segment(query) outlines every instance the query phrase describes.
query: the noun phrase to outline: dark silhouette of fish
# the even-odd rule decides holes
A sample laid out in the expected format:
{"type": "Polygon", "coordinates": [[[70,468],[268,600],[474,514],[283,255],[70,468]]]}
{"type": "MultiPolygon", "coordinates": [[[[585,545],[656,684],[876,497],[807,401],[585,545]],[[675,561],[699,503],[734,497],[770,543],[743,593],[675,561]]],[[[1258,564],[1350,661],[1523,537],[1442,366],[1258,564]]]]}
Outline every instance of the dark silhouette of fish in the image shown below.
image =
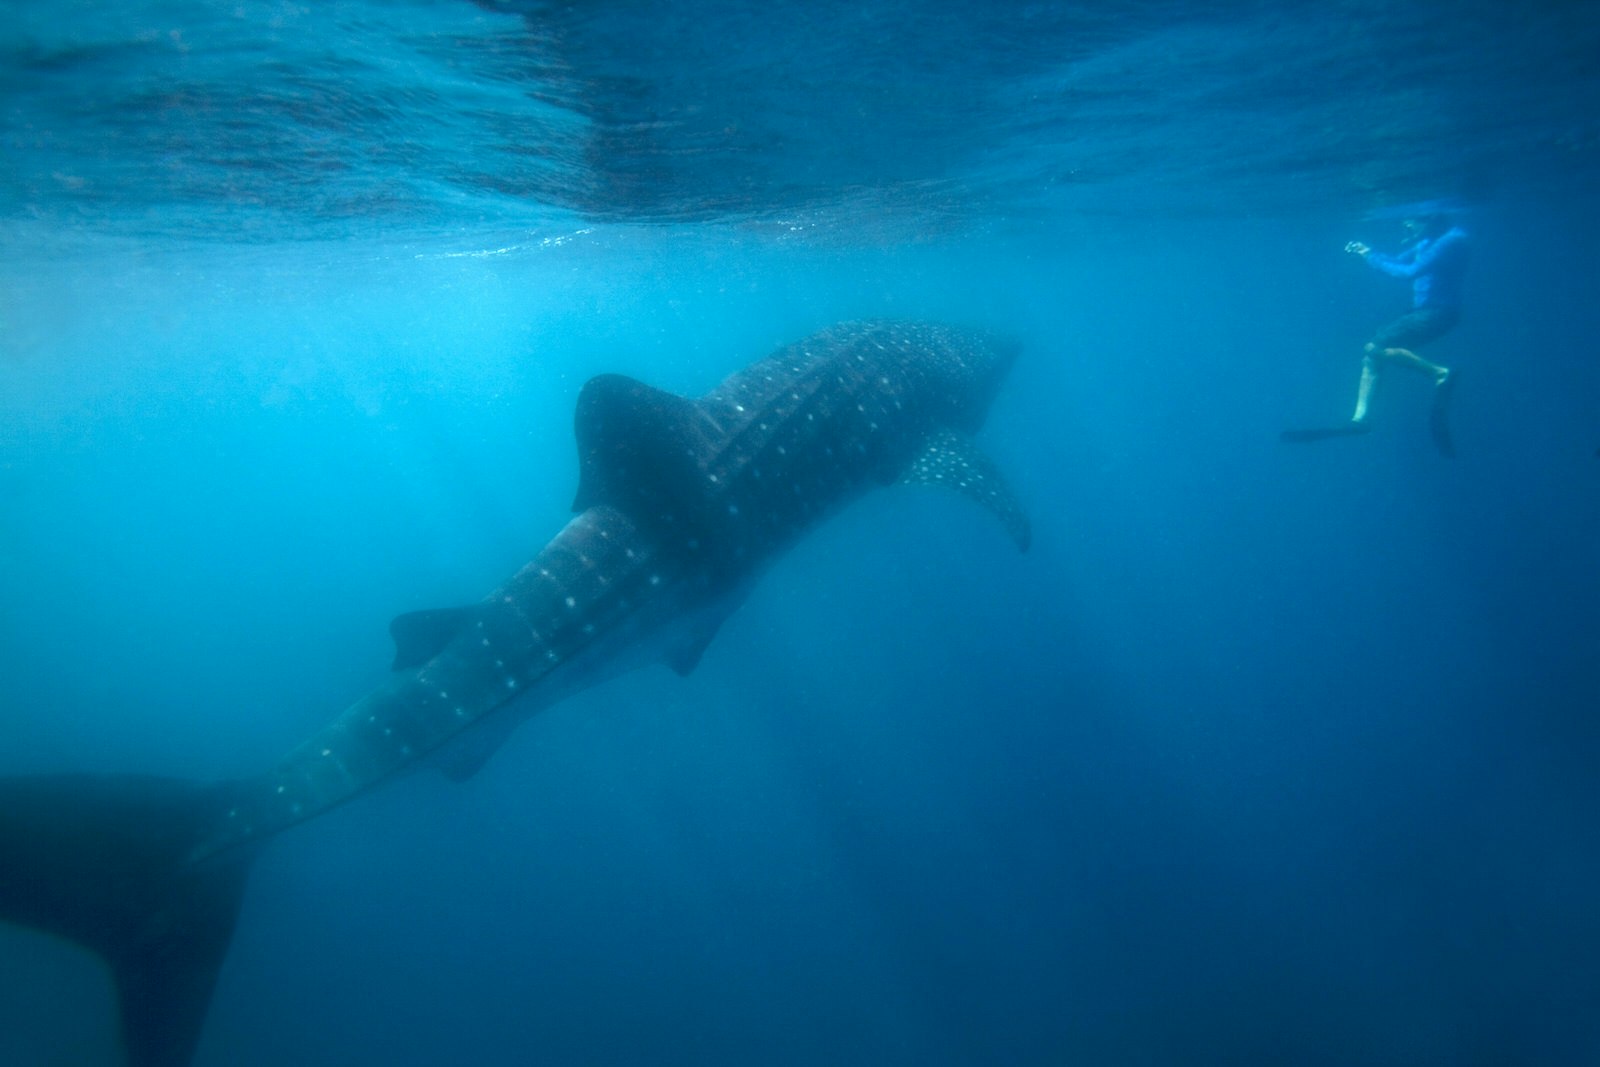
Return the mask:
{"type": "Polygon", "coordinates": [[[1028,548],[1029,524],[995,468],[970,442],[1016,352],[1013,345],[976,332],[929,323],[865,322],[840,325],[780,350],[692,400],[614,374],[593,378],[581,391],[575,417],[581,472],[574,518],[518,573],[476,605],[403,615],[393,621],[397,673],[256,779],[203,784],[139,776],[58,775],[0,779],[0,918],[70,937],[102,954],[114,973],[129,1060],[133,1067],[180,1067],[191,1059],[221,962],[227,951],[251,860],[270,838],[417,766],[437,766],[459,779],[474,772],[520,720],[567,695],[645,663],[663,661],[685,675],[775,556],[828,515],[868,490],[900,481],[947,485],[996,512],[1020,548],[1028,548]]]}

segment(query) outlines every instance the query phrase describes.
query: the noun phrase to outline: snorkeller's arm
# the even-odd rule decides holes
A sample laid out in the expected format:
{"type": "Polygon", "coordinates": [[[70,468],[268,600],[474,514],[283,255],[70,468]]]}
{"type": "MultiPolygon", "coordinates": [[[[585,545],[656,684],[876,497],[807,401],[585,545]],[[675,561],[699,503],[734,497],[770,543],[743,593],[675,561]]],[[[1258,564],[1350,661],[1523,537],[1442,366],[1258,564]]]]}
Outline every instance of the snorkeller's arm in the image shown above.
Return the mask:
{"type": "Polygon", "coordinates": [[[1397,256],[1388,256],[1373,251],[1363,258],[1376,269],[1395,277],[1411,279],[1431,269],[1443,258],[1454,254],[1466,237],[1458,230],[1452,230],[1431,241],[1422,241],[1397,256]]]}

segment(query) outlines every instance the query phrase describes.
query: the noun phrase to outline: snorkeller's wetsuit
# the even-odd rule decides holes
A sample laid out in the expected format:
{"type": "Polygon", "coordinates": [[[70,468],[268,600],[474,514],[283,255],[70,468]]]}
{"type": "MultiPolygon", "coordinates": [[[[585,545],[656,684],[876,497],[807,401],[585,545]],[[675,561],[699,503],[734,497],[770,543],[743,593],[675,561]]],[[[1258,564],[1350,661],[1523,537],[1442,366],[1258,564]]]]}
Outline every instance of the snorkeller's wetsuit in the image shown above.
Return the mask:
{"type": "Polygon", "coordinates": [[[1389,275],[1413,280],[1413,310],[1378,330],[1372,341],[1380,348],[1409,348],[1438,338],[1454,327],[1459,318],[1464,278],[1469,255],[1467,235],[1458,227],[1453,226],[1437,237],[1424,237],[1396,256],[1372,252],[1363,257],[1374,268],[1389,275]]]}

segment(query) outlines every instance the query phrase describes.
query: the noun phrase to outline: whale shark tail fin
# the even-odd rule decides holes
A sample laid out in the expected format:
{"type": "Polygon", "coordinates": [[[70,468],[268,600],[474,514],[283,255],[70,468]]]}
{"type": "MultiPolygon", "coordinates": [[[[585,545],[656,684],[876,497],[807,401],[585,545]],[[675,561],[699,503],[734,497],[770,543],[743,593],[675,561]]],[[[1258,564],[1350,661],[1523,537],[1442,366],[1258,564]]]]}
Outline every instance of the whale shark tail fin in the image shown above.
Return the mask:
{"type": "Polygon", "coordinates": [[[0,779],[0,920],[35,927],[78,942],[98,953],[111,968],[119,998],[124,1042],[131,1067],[181,1067],[189,1061],[196,1044],[217,974],[231,939],[253,849],[236,849],[197,861],[193,856],[225,803],[224,787],[133,776],[60,775],[0,779]]]}

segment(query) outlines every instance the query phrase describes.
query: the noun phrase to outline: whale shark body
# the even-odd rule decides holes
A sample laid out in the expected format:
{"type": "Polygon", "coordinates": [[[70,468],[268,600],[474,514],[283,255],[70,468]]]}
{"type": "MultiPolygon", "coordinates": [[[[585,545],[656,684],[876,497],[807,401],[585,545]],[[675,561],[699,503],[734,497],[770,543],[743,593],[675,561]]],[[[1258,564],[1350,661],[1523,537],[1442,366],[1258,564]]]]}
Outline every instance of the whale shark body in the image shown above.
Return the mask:
{"type": "Polygon", "coordinates": [[[393,620],[396,673],[257,778],[198,784],[141,776],[54,775],[0,779],[0,919],[51,931],[98,951],[115,976],[128,1061],[135,1067],[182,1067],[192,1056],[219,967],[227,951],[251,861],[269,839],[412,768],[435,765],[457,779],[469,776],[522,719],[566,696],[641,665],[662,661],[685,675],[767,565],[815,524],[867,490],[899,481],[945,485],[996,512],[1021,550],[1028,548],[1029,523],[999,474],[971,442],[1017,349],[984,333],[936,324],[874,321],[842,324],[797,342],[736,373],[703,397],[687,399],[614,374],[591,379],[580,392],[575,422],[581,472],[573,519],[505,585],[474,605],[412,613],[393,620]]]}

